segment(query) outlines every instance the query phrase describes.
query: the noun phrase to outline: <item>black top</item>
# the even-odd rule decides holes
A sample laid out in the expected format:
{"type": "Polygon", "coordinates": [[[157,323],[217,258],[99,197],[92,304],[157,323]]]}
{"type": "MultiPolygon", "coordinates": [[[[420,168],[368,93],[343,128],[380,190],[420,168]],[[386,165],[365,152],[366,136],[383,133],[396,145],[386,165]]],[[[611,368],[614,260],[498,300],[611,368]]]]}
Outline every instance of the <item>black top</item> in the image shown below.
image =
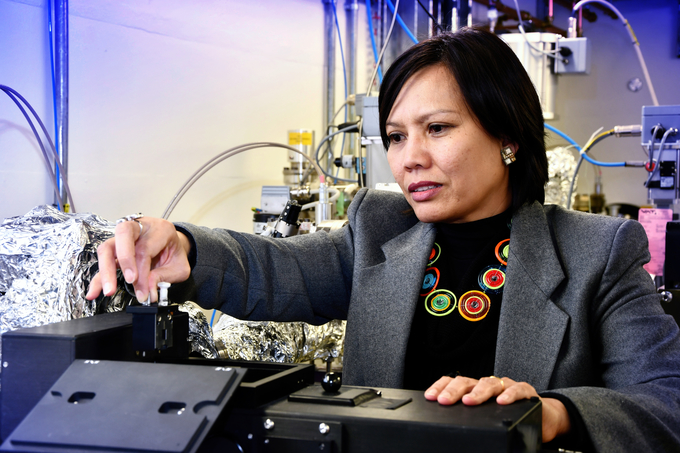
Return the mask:
{"type": "Polygon", "coordinates": [[[413,321],[406,356],[404,387],[408,389],[425,390],[441,377],[461,375],[476,379],[493,374],[497,335],[510,231],[509,226],[511,217],[509,211],[493,217],[463,224],[437,224],[437,234],[428,265],[424,272],[423,285],[413,321]]]}

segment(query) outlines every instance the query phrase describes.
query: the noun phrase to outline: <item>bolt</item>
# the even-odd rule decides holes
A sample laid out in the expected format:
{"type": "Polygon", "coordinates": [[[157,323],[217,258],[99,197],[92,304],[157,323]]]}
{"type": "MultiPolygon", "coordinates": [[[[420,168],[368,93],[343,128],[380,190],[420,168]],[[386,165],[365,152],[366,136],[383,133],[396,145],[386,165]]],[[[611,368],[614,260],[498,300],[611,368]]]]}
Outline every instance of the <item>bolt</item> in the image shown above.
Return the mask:
{"type": "Polygon", "coordinates": [[[330,431],[330,426],[325,423],[320,423],[318,427],[320,433],[325,435],[329,433],[330,431]]]}
{"type": "Polygon", "coordinates": [[[661,297],[661,301],[665,303],[669,303],[672,301],[673,297],[671,292],[667,291],[660,291],[659,293],[661,297]]]}
{"type": "Polygon", "coordinates": [[[274,429],[275,423],[270,419],[266,419],[263,426],[265,430],[270,430],[274,429]]]}

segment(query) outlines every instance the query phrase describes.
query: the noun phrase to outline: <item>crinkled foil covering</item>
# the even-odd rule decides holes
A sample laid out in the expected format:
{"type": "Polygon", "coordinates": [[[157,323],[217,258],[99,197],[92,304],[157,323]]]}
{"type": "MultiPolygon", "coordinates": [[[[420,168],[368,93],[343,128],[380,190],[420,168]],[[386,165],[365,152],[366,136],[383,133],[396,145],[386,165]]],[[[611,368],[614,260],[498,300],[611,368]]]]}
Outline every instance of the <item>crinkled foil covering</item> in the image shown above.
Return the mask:
{"type": "Polygon", "coordinates": [[[179,305],[179,310],[189,314],[189,340],[191,343],[191,351],[199,353],[206,358],[218,358],[219,355],[214,343],[211,328],[204,314],[198,305],[189,301],[179,305]]]}
{"type": "MultiPolygon", "coordinates": [[[[547,155],[549,167],[549,181],[545,189],[545,204],[554,204],[562,206],[566,208],[569,189],[577,163],[572,150],[564,147],[556,147],[547,151],[547,155]]],[[[573,186],[577,187],[577,180],[573,186]]],[[[572,202],[576,192],[572,195],[572,202]]]]}
{"type": "Polygon", "coordinates": [[[335,320],[320,326],[312,325],[300,322],[288,322],[284,323],[270,322],[243,321],[226,315],[222,315],[213,329],[213,337],[220,357],[235,360],[247,360],[294,363],[307,362],[317,359],[342,358],[345,327],[345,321],[335,320]]]}
{"type": "MultiPolygon", "coordinates": [[[[119,289],[112,297],[101,297],[89,303],[84,297],[91,279],[98,270],[96,250],[101,243],[113,235],[115,224],[92,214],[67,214],[48,206],[38,206],[24,216],[5,219],[0,226],[0,334],[12,330],[31,327],[105,313],[124,310],[135,298],[124,289],[122,274],[118,273],[119,289]]],[[[228,357],[235,359],[287,362],[303,362],[318,358],[341,357],[345,322],[335,321],[322,326],[313,326],[301,323],[244,322],[222,315],[214,338],[205,315],[193,301],[180,305],[180,310],[189,313],[192,350],[207,358],[228,357]]]]}
{"type": "Polygon", "coordinates": [[[132,298],[120,289],[113,297],[101,298],[91,302],[83,298],[89,282],[97,270],[96,248],[102,242],[112,236],[115,225],[92,214],[67,214],[48,206],[38,206],[22,217],[6,218],[0,226],[0,334],[8,331],[89,316],[98,313],[121,310],[132,298]]]}

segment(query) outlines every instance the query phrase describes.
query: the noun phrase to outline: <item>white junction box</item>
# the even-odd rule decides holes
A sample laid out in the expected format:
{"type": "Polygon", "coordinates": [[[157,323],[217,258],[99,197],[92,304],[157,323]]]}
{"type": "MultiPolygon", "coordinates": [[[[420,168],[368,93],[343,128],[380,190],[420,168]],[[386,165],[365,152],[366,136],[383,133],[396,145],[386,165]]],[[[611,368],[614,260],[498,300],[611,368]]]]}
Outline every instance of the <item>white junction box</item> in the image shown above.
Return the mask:
{"type": "Polygon", "coordinates": [[[569,49],[561,54],[556,54],[559,56],[555,60],[555,73],[581,73],[590,74],[590,41],[584,37],[579,38],[561,38],[557,40],[558,49],[569,49]]]}

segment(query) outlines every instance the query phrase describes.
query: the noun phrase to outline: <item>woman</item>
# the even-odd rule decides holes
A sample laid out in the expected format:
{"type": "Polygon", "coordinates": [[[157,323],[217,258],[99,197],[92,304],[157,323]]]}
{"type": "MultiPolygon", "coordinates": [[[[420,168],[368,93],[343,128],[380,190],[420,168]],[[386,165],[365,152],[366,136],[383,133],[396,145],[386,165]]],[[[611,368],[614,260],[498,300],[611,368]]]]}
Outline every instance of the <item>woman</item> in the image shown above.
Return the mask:
{"type": "Polygon", "coordinates": [[[177,282],[175,299],[188,298],[243,319],[320,322],[347,318],[343,379],[353,385],[424,389],[425,397],[443,404],[477,405],[494,397],[499,405],[539,395],[543,402],[543,440],[550,445],[601,451],[680,451],[680,334],[674,320],[663,313],[655,288],[642,266],[649,258],[645,233],[636,222],[575,213],[543,204],[547,171],[540,104],[528,76],[510,49],[493,34],[467,28],[454,34],[441,35],[411,48],[386,73],[380,93],[380,125],[390,167],[405,196],[362,190],[351,203],[348,226],[337,231],[274,240],[251,235],[144,218],[118,224],[115,237],[99,247],[100,273],[92,282],[87,299],[115,292],[117,264],[143,301],[157,281],[177,282]]]}

